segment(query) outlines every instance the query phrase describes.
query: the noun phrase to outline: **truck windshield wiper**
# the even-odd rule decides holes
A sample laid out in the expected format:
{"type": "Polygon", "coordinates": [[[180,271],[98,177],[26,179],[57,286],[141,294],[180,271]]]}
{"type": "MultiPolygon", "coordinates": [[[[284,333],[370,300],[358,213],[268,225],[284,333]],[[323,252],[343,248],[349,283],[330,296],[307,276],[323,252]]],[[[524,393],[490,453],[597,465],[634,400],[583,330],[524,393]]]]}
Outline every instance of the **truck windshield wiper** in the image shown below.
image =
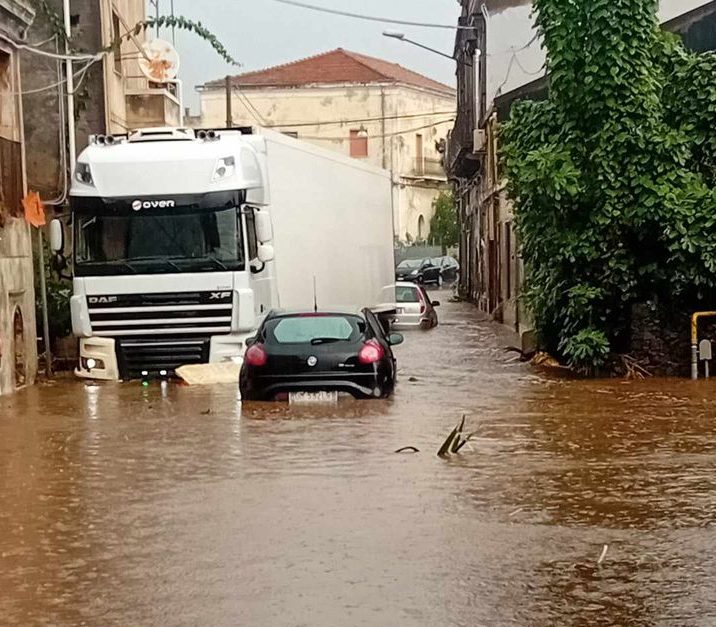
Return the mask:
{"type": "Polygon", "coordinates": [[[157,257],[159,258],[149,257],[145,257],[143,258],[133,258],[133,261],[137,262],[146,263],[154,263],[165,264],[169,266],[178,272],[183,272],[180,266],[174,262],[167,258],[157,257]]]}
{"type": "Polygon", "coordinates": [[[201,259],[201,261],[209,261],[216,265],[218,267],[223,270],[228,270],[228,267],[216,257],[210,256],[212,257],[206,257],[201,259]]]}
{"type": "Polygon", "coordinates": [[[138,272],[136,268],[125,260],[111,260],[113,261],[101,262],[92,262],[95,263],[111,266],[122,266],[130,270],[131,272],[136,274],[138,272]]]}

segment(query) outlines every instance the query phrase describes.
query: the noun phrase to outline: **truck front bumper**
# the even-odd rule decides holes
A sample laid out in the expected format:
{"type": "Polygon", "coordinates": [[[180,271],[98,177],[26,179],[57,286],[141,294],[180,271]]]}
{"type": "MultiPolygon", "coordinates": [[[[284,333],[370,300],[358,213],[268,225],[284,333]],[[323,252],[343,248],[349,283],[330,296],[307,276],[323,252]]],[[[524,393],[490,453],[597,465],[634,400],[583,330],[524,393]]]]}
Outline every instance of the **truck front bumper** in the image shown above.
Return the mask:
{"type": "Polygon", "coordinates": [[[79,363],[75,371],[75,375],[82,378],[98,380],[118,381],[120,378],[115,343],[113,338],[92,337],[90,338],[80,338],[79,363]]]}

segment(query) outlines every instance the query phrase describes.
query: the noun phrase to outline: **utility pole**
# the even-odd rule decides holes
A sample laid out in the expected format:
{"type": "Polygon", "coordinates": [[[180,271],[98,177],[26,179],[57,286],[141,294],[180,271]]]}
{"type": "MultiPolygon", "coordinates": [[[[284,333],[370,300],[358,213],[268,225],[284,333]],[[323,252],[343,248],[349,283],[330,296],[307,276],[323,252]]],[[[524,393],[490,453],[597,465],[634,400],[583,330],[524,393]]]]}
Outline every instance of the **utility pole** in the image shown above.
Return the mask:
{"type": "MultiPolygon", "coordinates": [[[[175,0],[171,0],[170,8],[172,20],[173,19],[175,18],[174,1],[175,0]]],[[[172,24],[172,43],[175,47],[176,45],[175,32],[175,26],[173,22],[172,24]]]]}
{"type": "Polygon", "coordinates": [[[232,100],[231,78],[228,74],[225,78],[226,104],[226,128],[233,128],[232,100]]]}

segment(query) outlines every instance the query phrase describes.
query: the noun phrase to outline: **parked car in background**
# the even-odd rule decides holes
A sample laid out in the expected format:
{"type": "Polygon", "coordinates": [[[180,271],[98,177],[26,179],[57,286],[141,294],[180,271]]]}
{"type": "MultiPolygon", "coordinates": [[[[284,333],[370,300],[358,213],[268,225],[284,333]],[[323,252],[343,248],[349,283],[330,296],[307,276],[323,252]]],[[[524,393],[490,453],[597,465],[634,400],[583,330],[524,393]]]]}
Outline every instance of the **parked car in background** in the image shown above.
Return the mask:
{"type": "Polygon", "coordinates": [[[443,256],[438,259],[441,272],[444,281],[448,283],[453,283],[457,281],[460,267],[459,262],[454,257],[448,256],[443,256]]]}
{"type": "Polygon", "coordinates": [[[381,299],[384,305],[393,304],[396,311],[393,325],[395,329],[414,327],[425,329],[430,329],[438,326],[438,316],[435,308],[441,305],[438,301],[431,300],[423,285],[405,281],[384,287],[381,299]]]}
{"type": "Polygon", "coordinates": [[[410,281],[423,284],[434,284],[440,287],[443,283],[443,279],[440,265],[430,258],[426,258],[421,260],[403,260],[396,268],[396,281],[410,281]]]}
{"type": "Polygon", "coordinates": [[[240,391],[243,400],[284,400],[334,397],[341,393],[347,393],[357,398],[385,398],[393,392],[397,368],[392,346],[402,343],[404,337],[397,333],[387,334],[372,311],[365,309],[359,311],[283,312],[273,311],[268,314],[254,337],[246,340],[247,348],[240,374],[240,391]]]}

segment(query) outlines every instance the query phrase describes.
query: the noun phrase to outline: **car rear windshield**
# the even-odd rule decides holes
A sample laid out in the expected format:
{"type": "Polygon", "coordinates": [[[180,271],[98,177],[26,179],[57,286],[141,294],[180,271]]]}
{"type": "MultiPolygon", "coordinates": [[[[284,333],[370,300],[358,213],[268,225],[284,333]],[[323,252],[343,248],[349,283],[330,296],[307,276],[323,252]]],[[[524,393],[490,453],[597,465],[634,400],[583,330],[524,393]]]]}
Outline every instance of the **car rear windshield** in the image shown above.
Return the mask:
{"type": "Polygon", "coordinates": [[[415,287],[407,286],[396,286],[396,303],[419,303],[419,297],[417,289],[415,287]]]}
{"type": "Polygon", "coordinates": [[[356,341],[365,331],[365,322],[357,316],[333,315],[320,315],[301,315],[280,318],[269,323],[267,331],[267,342],[279,344],[308,344],[325,342],[356,341]]]}
{"type": "Polygon", "coordinates": [[[421,260],[404,260],[396,267],[401,270],[419,268],[423,262],[421,260]]]}

